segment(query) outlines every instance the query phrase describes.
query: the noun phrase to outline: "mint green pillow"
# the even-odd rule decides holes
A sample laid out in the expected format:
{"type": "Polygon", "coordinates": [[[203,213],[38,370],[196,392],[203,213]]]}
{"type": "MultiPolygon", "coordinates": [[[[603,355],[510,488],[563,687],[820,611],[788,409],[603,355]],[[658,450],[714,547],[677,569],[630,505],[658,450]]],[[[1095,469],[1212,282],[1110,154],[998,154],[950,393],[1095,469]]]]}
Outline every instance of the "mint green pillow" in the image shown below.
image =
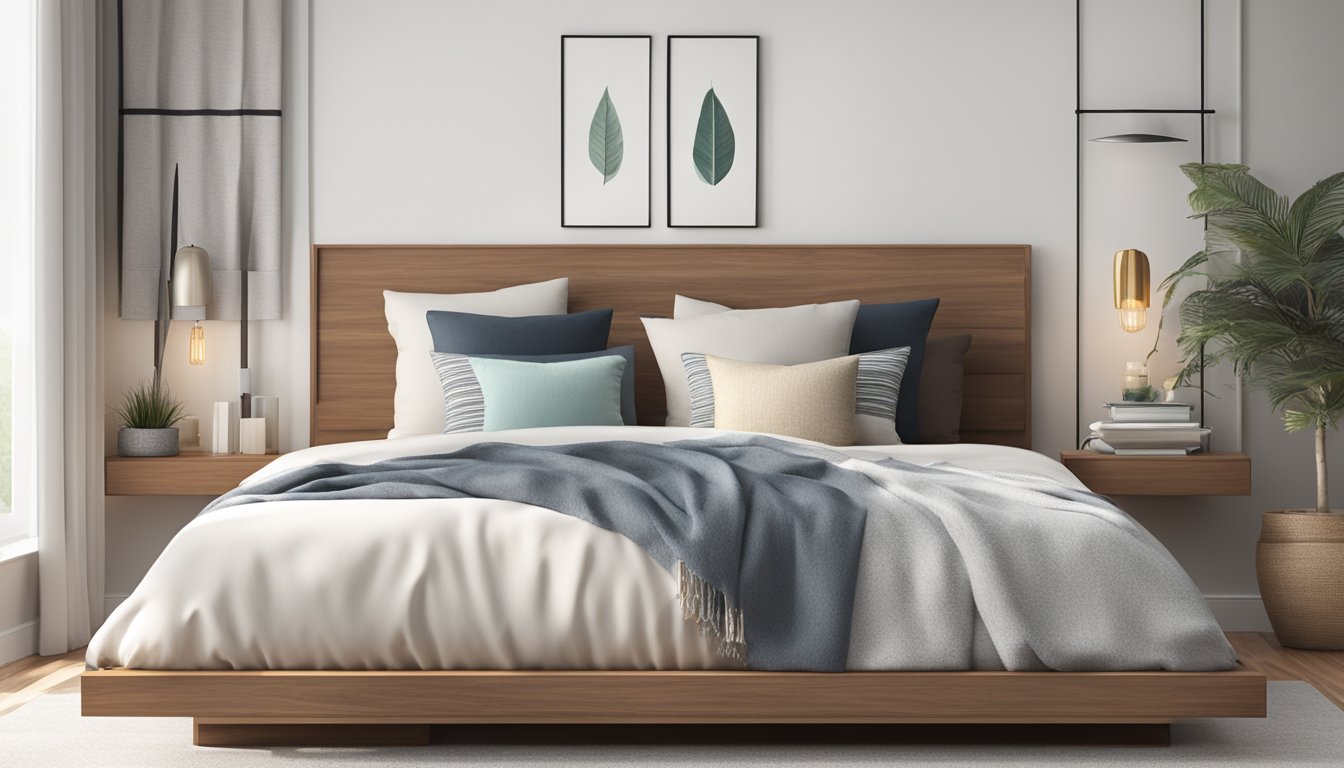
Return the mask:
{"type": "Polygon", "coordinates": [[[621,356],[603,356],[587,359],[545,363],[471,357],[470,361],[482,391],[484,402],[484,431],[554,426],[623,425],[621,406],[622,378],[626,361],[621,356]]]}

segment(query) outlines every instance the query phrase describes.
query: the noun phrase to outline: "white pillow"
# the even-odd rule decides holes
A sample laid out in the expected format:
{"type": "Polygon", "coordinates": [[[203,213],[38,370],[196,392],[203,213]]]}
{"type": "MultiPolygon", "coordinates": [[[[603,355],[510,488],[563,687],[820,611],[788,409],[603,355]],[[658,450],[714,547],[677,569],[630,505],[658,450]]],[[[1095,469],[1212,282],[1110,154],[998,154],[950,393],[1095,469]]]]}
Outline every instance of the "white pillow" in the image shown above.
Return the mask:
{"type": "Polygon", "coordinates": [[[641,318],[664,380],[667,409],[666,426],[690,426],[690,395],[681,355],[686,352],[702,353],[747,362],[782,364],[808,363],[848,355],[852,329],[859,306],[856,300],[793,307],[746,310],[728,310],[715,314],[689,318],[641,318]]]}
{"type": "Polygon", "coordinates": [[[394,399],[394,426],[387,437],[393,438],[442,433],[444,421],[444,405],[439,379],[431,360],[433,344],[426,317],[430,310],[452,311],[510,317],[566,314],[569,278],[558,278],[548,281],[505,288],[489,292],[454,294],[427,294],[384,291],[385,311],[389,331],[397,345],[396,384],[394,399]]]}
{"type": "Polygon", "coordinates": [[[674,305],[673,318],[678,319],[684,319],[725,312],[732,311],[732,307],[712,302],[705,301],[684,296],[677,294],[674,299],[674,305]]]}

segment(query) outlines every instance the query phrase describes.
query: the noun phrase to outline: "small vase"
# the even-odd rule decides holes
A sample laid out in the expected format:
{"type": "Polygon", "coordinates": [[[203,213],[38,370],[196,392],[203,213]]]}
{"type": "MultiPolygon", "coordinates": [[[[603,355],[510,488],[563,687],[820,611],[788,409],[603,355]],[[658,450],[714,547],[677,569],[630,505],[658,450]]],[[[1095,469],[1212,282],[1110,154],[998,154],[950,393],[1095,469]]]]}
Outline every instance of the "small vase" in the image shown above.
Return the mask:
{"type": "Polygon", "coordinates": [[[1158,391],[1149,384],[1149,375],[1147,366],[1138,362],[1128,362],[1121,381],[1122,395],[1122,400],[1126,402],[1149,402],[1158,400],[1158,391]]]}
{"type": "Polygon", "coordinates": [[[157,457],[174,456],[179,453],[179,432],[177,428],[149,429],[122,427],[118,433],[118,455],[125,457],[157,457]]]}

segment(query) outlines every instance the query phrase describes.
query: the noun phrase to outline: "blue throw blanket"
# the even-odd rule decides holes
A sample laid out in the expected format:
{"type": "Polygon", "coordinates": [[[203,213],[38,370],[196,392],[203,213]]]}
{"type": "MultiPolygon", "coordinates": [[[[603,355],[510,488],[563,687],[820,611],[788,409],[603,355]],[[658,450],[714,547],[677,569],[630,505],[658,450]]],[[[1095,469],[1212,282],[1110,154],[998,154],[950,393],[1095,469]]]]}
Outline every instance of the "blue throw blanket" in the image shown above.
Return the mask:
{"type": "Polygon", "coordinates": [[[302,467],[234,490],[214,501],[202,512],[257,502],[287,500],[457,498],[503,499],[551,509],[617,533],[635,542],[662,566],[680,577],[683,614],[719,640],[721,652],[756,669],[842,671],[846,668],[855,592],[868,506],[880,491],[868,476],[834,465],[831,453],[775,439],[742,435],[661,445],[619,441],[541,447],[485,442],[448,454],[393,459],[369,465],[330,463],[302,467]]]}

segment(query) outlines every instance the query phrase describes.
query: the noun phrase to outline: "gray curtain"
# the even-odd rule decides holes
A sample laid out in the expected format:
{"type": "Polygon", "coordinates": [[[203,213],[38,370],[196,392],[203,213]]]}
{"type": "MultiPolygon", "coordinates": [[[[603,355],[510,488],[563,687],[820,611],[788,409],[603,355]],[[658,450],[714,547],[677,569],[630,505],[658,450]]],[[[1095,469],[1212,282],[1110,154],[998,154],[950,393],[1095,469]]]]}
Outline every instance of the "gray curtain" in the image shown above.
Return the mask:
{"type": "MultiPolygon", "coordinates": [[[[120,0],[121,114],[121,256],[120,317],[148,321],[156,318],[160,275],[168,262],[173,166],[180,167],[179,244],[197,244],[210,252],[214,291],[203,319],[239,320],[241,270],[248,270],[249,319],[278,319],[281,314],[281,79],[282,0],[120,0]]],[[[202,319],[188,310],[176,310],[174,317],[202,319]]]]}

